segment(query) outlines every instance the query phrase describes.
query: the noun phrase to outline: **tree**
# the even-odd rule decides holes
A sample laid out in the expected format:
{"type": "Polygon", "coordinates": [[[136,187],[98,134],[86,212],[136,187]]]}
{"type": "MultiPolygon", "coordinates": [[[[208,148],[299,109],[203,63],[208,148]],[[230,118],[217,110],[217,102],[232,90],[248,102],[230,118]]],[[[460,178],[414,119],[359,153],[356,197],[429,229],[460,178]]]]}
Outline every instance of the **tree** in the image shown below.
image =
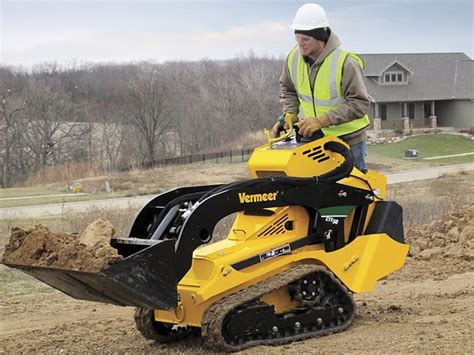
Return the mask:
{"type": "Polygon", "coordinates": [[[6,187],[10,186],[11,180],[12,150],[15,140],[15,136],[17,132],[17,127],[19,115],[21,114],[24,109],[24,105],[21,100],[21,98],[15,97],[10,89],[8,89],[1,94],[0,110],[1,124],[0,122],[2,140],[4,141],[2,152],[3,150],[2,179],[2,187],[6,187]]]}
{"type": "Polygon", "coordinates": [[[167,89],[163,79],[161,80],[162,73],[160,71],[159,67],[149,64],[142,64],[141,69],[132,80],[125,93],[122,106],[124,114],[127,119],[137,130],[141,139],[141,147],[145,157],[146,165],[152,166],[156,162],[157,144],[160,138],[164,137],[171,122],[172,118],[169,113],[167,102],[167,89]]]}
{"type": "Polygon", "coordinates": [[[26,143],[33,154],[33,158],[35,163],[35,169],[39,169],[47,165],[49,159],[54,159],[56,163],[61,163],[67,160],[69,156],[77,156],[73,150],[77,148],[78,139],[86,133],[86,129],[78,122],[81,115],[81,111],[79,107],[73,103],[69,96],[56,89],[50,83],[38,78],[33,78],[26,93],[24,130],[26,143]],[[57,152],[56,157],[52,152],[57,152]]]}
{"type": "Polygon", "coordinates": [[[21,137],[21,128],[20,123],[24,110],[24,90],[27,83],[28,75],[11,67],[4,66],[0,66],[0,160],[2,168],[0,172],[0,182],[3,187],[11,186],[15,181],[17,176],[25,173],[24,161],[22,158],[22,151],[18,150],[21,137]]]}

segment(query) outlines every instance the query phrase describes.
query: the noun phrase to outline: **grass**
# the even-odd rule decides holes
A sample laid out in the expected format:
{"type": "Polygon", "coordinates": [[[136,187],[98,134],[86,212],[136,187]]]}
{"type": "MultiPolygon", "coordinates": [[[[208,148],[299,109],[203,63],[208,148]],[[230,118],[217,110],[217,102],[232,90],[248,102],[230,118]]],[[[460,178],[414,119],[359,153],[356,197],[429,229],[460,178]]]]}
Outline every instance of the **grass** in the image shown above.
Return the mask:
{"type": "Polygon", "coordinates": [[[455,175],[446,175],[435,179],[394,184],[389,186],[388,191],[388,199],[396,201],[403,207],[404,223],[405,230],[425,224],[439,218],[444,214],[457,208],[464,205],[474,205],[474,172],[465,172],[455,175]]]}
{"type": "MultiPolygon", "coordinates": [[[[187,165],[159,167],[147,170],[136,170],[123,173],[118,173],[108,176],[109,183],[114,193],[108,194],[103,193],[105,176],[90,177],[81,180],[82,190],[88,195],[77,195],[48,197],[16,200],[6,200],[0,201],[1,207],[13,207],[75,201],[81,201],[140,195],[157,194],[172,189],[183,186],[227,183],[248,178],[245,163],[234,163],[230,164],[209,162],[200,162],[187,165]]],[[[27,196],[36,191],[36,196],[40,190],[44,196],[56,191],[52,187],[26,187],[24,188],[0,189],[6,197],[27,196]]],[[[63,190],[55,193],[64,193],[63,190]]]]}
{"type": "Polygon", "coordinates": [[[67,196],[53,196],[41,197],[27,198],[11,200],[0,200],[1,207],[17,207],[35,205],[40,205],[54,203],[60,203],[80,201],[85,201],[111,198],[121,196],[117,194],[113,195],[104,193],[98,193],[82,195],[76,195],[72,193],[67,196]]]}
{"type": "Polygon", "coordinates": [[[12,296],[24,294],[43,292],[50,292],[55,290],[51,287],[16,269],[12,269],[4,265],[0,265],[0,293],[4,296],[12,296]]]}
{"type": "Polygon", "coordinates": [[[24,187],[6,188],[0,189],[0,198],[7,198],[27,196],[38,196],[59,194],[63,194],[67,192],[65,188],[61,189],[56,187],[38,186],[34,186],[32,187],[24,187]]]}
{"type": "Polygon", "coordinates": [[[394,163],[403,166],[408,164],[431,165],[441,165],[474,162],[474,156],[457,157],[435,160],[423,160],[423,158],[464,153],[474,152],[474,140],[469,139],[461,136],[446,134],[436,134],[432,135],[422,135],[408,138],[402,141],[395,143],[380,145],[375,145],[369,146],[368,160],[380,161],[388,163],[394,163]],[[419,152],[419,158],[415,160],[408,160],[404,159],[405,151],[409,149],[417,149],[419,152]]]}

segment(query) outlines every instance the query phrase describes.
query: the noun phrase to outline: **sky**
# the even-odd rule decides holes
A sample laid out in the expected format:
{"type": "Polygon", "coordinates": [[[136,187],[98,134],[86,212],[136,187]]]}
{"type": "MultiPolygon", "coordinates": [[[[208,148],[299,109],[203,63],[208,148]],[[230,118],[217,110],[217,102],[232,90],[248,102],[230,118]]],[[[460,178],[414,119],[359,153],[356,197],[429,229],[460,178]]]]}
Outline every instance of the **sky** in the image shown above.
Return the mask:
{"type": "MultiPolygon", "coordinates": [[[[0,65],[9,65],[29,67],[44,62],[76,63],[89,62],[133,62],[143,60],[158,62],[173,60],[225,59],[252,53],[258,56],[284,57],[295,44],[293,31],[289,27],[298,7],[309,1],[283,0],[209,0],[205,1],[163,0],[80,0],[35,0],[0,0],[0,65]]],[[[474,58],[474,0],[318,0],[319,4],[325,8],[331,27],[341,40],[344,49],[357,53],[463,52],[474,58]]]]}

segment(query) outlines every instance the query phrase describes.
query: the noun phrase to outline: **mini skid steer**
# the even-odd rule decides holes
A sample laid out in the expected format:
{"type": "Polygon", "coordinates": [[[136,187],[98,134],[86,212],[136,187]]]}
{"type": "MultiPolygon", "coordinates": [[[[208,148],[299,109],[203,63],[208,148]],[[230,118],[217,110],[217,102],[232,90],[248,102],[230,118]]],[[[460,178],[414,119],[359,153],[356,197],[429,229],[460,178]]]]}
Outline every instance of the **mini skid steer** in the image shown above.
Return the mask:
{"type": "Polygon", "coordinates": [[[290,123],[289,132],[276,139],[270,139],[267,131],[268,143],[255,149],[248,163],[251,179],[223,185],[197,186],[178,188],[156,196],[138,214],[127,238],[112,239],[111,243],[125,259],[99,273],[90,273],[59,269],[12,265],[71,296],[80,299],[137,307],[135,317],[137,329],[147,338],[168,343],[192,335],[200,335],[206,345],[217,351],[236,351],[259,344],[275,345],[346,330],[354,319],[355,307],[352,294],[371,291],[377,281],[403,266],[409,247],[404,243],[402,209],[396,202],[386,200],[386,177],[374,171],[362,172],[355,168],[348,145],[332,135],[307,141],[296,133],[290,123]],[[228,215],[236,216],[226,239],[213,242],[213,231],[218,222],[228,215]]]}

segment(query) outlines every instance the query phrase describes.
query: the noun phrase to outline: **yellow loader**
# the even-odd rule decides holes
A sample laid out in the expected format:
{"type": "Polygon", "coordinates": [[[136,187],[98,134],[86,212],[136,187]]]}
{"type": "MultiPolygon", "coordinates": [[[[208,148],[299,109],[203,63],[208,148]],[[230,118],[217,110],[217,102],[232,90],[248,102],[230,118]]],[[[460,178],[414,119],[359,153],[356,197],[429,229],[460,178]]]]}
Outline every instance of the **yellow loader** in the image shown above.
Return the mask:
{"type": "Polygon", "coordinates": [[[403,266],[409,247],[404,242],[402,208],[395,202],[386,200],[386,177],[374,171],[362,172],[355,168],[348,145],[338,138],[331,136],[305,140],[290,126],[289,131],[278,139],[268,139],[268,143],[255,149],[248,163],[251,179],[224,185],[182,187],[156,196],[138,214],[127,238],[112,239],[111,243],[125,259],[99,273],[88,273],[69,270],[12,265],[75,298],[136,307],[135,317],[137,329],[147,338],[162,342],[171,342],[190,336],[202,336],[205,344],[216,351],[235,351],[261,344],[275,345],[342,331],[352,323],[356,308],[351,294],[372,291],[377,281],[403,266]],[[225,240],[213,241],[213,231],[218,222],[228,215],[237,215],[225,240]]]}

